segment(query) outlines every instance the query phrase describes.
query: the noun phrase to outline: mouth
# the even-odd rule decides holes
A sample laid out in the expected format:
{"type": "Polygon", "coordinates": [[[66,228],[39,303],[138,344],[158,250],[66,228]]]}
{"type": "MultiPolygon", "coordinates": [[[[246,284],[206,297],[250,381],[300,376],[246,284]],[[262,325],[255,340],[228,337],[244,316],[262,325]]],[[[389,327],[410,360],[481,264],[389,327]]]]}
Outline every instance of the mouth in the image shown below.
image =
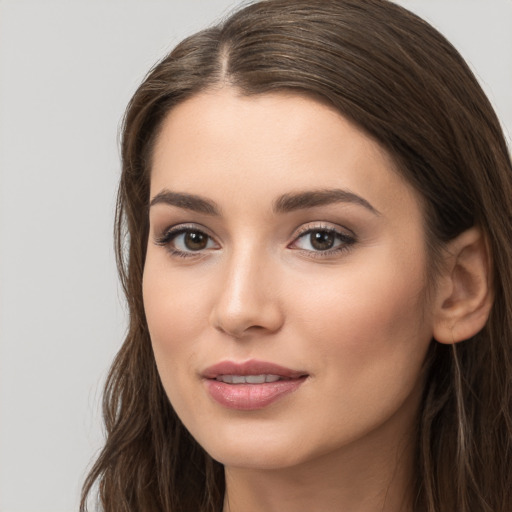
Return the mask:
{"type": "Polygon", "coordinates": [[[220,379],[232,377],[240,381],[228,383],[245,383],[240,378],[256,378],[260,380],[264,378],[266,383],[268,377],[268,382],[274,382],[278,380],[285,380],[296,379],[307,375],[307,372],[288,368],[274,363],[257,360],[252,359],[244,362],[224,361],[209,367],[203,371],[202,376],[208,379],[220,379]]]}
{"type": "Polygon", "coordinates": [[[246,411],[262,409],[291,393],[297,390],[309,376],[306,372],[293,370],[273,363],[253,360],[240,363],[225,361],[206,369],[202,374],[208,393],[213,400],[226,408],[246,411]]]}
{"type": "Polygon", "coordinates": [[[215,378],[215,380],[229,384],[258,384],[271,383],[283,380],[291,380],[289,379],[278,375],[268,374],[263,374],[259,375],[220,375],[215,378]]]}

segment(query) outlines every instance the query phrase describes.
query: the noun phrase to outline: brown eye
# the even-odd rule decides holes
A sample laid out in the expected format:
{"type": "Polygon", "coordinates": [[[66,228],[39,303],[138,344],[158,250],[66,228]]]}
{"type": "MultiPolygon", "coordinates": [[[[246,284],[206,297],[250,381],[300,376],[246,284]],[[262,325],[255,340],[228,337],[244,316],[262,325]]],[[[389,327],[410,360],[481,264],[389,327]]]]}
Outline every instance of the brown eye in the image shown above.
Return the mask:
{"type": "Polygon", "coordinates": [[[303,232],[296,239],[290,247],[311,253],[311,256],[315,255],[319,257],[323,255],[328,256],[332,256],[347,250],[356,243],[355,236],[345,233],[334,228],[314,227],[303,232]]]}
{"type": "Polygon", "coordinates": [[[219,249],[218,245],[211,236],[200,230],[186,227],[179,227],[170,230],[161,237],[155,240],[156,244],[167,248],[172,255],[187,256],[194,256],[194,253],[200,253],[212,250],[219,249]]]}
{"type": "Polygon", "coordinates": [[[202,250],[206,248],[208,244],[209,237],[205,234],[199,231],[187,231],[184,235],[183,242],[187,250],[193,251],[197,251],[202,250]]]}
{"type": "Polygon", "coordinates": [[[336,239],[335,233],[331,231],[319,230],[310,232],[310,243],[312,247],[316,250],[321,251],[329,250],[334,246],[336,239]]]}

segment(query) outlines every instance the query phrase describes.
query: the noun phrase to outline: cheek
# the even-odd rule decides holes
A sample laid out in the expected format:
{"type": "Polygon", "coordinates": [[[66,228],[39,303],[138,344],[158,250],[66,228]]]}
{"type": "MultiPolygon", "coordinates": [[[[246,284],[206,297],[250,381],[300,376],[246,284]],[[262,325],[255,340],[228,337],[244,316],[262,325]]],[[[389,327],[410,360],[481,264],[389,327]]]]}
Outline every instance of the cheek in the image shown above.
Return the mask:
{"type": "Polygon", "coordinates": [[[143,285],[144,307],[157,369],[168,399],[184,424],[193,426],[195,422],[207,422],[204,411],[195,409],[197,389],[193,381],[194,373],[189,370],[198,366],[196,362],[201,350],[199,340],[204,329],[205,312],[201,303],[197,298],[197,293],[191,293],[195,288],[176,275],[174,279],[169,274],[168,268],[159,270],[150,263],[145,269],[143,285]]]}
{"type": "Polygon", "coordinates": [[[198,299],[199,295],[195,283],[191,282],[187,273],[171,273],[166,258],[158,254],[154,256],[148,253],[143,280],[143,289],[144,307],[157,367],[161,378],[168,394],[172,392],[185,367],[192,363],[196,354],[199,350],[198,343],[207,321],[207,313],[204,302],[198,299]]]}
{"type": "Polygon", "coordinates": [[[143,279],[143,298],[145,312],[150,330],[154,336],[154,340],[164,337],[170,340],[174,338],[179,339],[183,333],[187,333],[187,339],[193,341],[195,333],[203,328],[207,319],[206,305],[204,300],[209,294],[207,290],[208,282],[205,278],[206,269],[200,270],[191,267],[173,272],[169,260],[169,256],[162,250],[150,248],[147,255],[143,279]]]}
{"type": "Polygon", "coordinates": [[[336,439],[353,440],[385,423],[390,418],[405,414],[404,424],[412,421],[422,388],[422,367],[432,334],[425,318],[426,303],[424,299],[422,272],[411,268],[411,272],[394,272],[383,266],[372,271],[357,272],[353,270],[338,282],[315,287],[316,293],[309,293],[307,301],[295,306],[303,311],[299,339],[303,344],[298,351],[309,355],[318,386],[323,390],[321,402],[315,412],[317,424],[330,426],[336,439]]]}
{"type": "Polygon", "coordinates": [[[341,384],[357,390],[357,383],[361,384],[361,393],[379,387],[396,384],[397,393],[402,385],[405,391],[417,380],[432,335],[426,298],[424,273],[421,261],[389,259],[382,258],[381,264],[361,265],[360,270],[354,266],[327,281],[318,283],[305,294],[299,292],[291,294],[296,299],[295,308],[299,312],[301,339],[308,340],[319,362],[319,373],[322,367],[339,368],[338,372],[334,371],[328,375],[332,380],[332,389],[337,390],[341,384]],[[395,263],[390,265],[386,261],[395,263]]]}
{"type": "MultiPolygon", "coordinates": [[[[400,329],[408,325],[408,317],[412,314],[417,321],[426,306],[424,280],[421,266],[410,264],[408,269],[398,263],[394,265],[383,265],[358,265],[327,275],[313,286],[307,275],[299,286],[302,290],[307,288],[307,293],[290,293],[304,311],[302,318],[310,320],[320,334],[325,329],[340,328],[340,335],[350,330],[357,337],[357,331],[361,332],[361,342],[367,339],[368,330],[380,325],[382,329],[400,329]]],[[[373,334],[379,335],[379,330],[373,334]]]]}

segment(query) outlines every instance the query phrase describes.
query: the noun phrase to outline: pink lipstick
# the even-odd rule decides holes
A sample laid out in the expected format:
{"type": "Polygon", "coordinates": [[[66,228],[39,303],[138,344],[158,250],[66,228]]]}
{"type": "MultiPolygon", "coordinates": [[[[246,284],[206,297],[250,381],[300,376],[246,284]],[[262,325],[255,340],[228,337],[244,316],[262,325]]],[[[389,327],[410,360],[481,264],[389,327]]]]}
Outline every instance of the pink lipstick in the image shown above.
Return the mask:
{"type": "Polygon", "coordinates": [[[261,409],[290,393],[298,389],[308,376],[306,372],[292,370],[272,363],[255,360],[250,360],[242,363],[238,363],[231,361],[224,361],[206,369],[202,375],[205,380],[207,390],[212,398],[220,404],[230,409],[245,410],[254,410],[261,409]]]}

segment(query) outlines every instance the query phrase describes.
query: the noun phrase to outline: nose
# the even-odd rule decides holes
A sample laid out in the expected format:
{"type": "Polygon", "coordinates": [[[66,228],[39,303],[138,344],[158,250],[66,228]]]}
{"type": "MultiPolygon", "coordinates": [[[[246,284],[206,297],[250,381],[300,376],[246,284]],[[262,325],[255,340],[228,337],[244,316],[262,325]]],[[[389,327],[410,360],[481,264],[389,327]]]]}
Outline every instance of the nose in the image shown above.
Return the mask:
{"type": "Polygon", "coordinates": [[[277,332],[283,326],[284,316],[280,301],[279,286],[275,266],[254,252],[247,251],[245,255],[234,254],[226,264],[219,287],[218,293],[211,312],[210,323],[217,330],[237,339],[245,338],[253,334],[263,335],[277,332]]]}

